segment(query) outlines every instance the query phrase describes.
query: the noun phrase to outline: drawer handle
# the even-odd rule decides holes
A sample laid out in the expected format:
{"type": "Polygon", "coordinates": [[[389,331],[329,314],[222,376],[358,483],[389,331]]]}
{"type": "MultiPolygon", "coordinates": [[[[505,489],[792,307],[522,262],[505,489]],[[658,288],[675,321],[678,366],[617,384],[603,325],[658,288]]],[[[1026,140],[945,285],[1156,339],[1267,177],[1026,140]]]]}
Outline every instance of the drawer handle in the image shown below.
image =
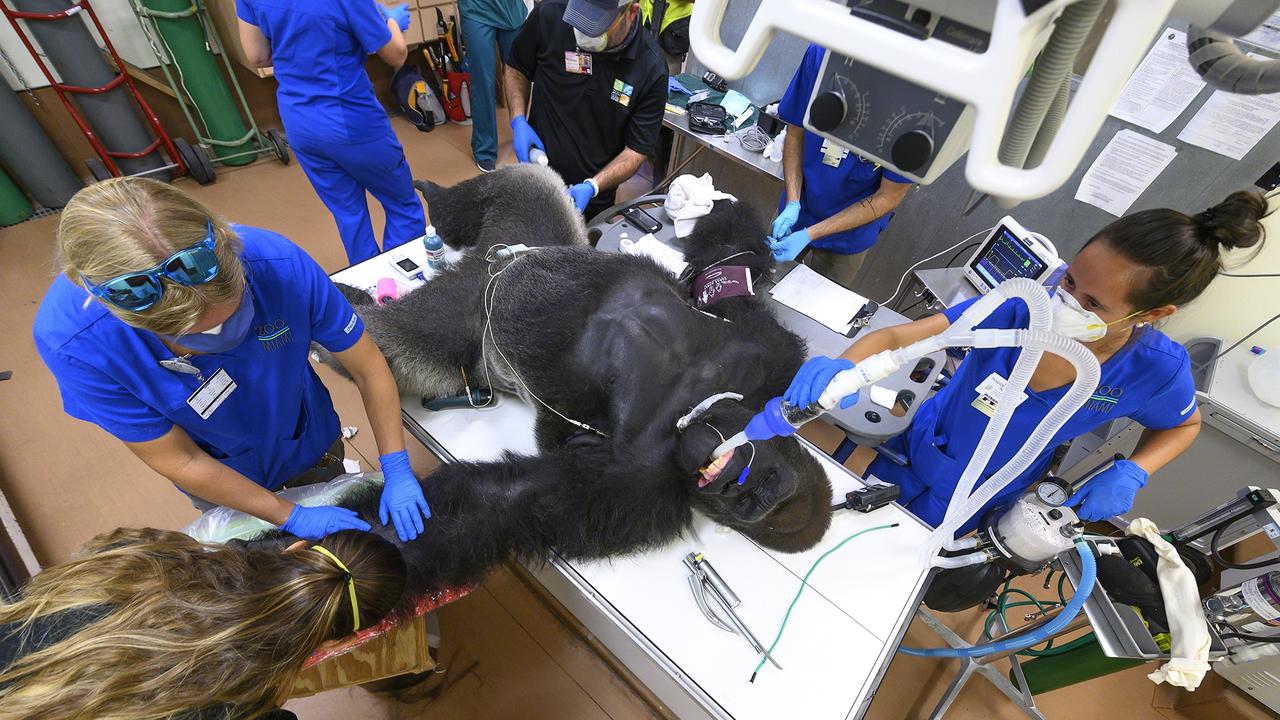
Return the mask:
{"type": "Polygon", "coordinates": [[[1261,446],[1271,453],[1276,453],[1280,454],[1280,448],[1275,445],[1253,435],[1252,439],[1261,446]]]}

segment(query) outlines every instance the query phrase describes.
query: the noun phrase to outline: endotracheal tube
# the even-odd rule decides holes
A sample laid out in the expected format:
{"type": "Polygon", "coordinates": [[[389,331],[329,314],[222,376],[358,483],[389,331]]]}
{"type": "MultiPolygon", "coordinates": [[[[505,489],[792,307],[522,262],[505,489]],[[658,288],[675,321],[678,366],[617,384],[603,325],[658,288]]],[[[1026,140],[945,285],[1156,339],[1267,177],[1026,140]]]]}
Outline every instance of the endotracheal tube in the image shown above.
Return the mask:
{"type": "Polygon", "coordinates": [[[725,441],[712,454],[716,458],[745,443],[792,435],[800,426],[837,406],[842,398],[891,375],[901,367],[947,347],[1022,347],[995,413],[958,482],[944,519],[921,550],[922,564],[936,565],[940,548],[959,549],[954,532],[1009,483],[1024,472],[1045,449],[1054,435],[1084,404],[1096,388],[1100,378],[1100,368],[1095,356],[1079,342],[1052,332],[1050,298],[1043,286],[1024,277],[1005,281],[968,308],[945,332],[899,349],[884,351],[833,377],[816,404],[803,408],[793,407],[779,397],[769,401],[762,412],[753,417],[744,430],[725,441]],[[1067,359],[1075,367],[1076,377],[1070,388],[1038,425],[1021,449],[1010,461],[974,492],[978,477],[985,469],[1012,416],[1013,411],[1045,350],[1067,359]],[[1008,299],[1021,299],[1031,311],[1029,329],[974,329],[977,325],[1008,299]]]}

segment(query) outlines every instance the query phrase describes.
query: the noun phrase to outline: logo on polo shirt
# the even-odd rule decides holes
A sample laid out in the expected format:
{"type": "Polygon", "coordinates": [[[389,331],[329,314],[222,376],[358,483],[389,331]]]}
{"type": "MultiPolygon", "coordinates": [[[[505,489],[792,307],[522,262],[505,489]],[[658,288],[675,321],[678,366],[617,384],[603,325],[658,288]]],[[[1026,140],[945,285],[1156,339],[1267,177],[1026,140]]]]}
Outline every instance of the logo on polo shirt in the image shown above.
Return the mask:
{"type": "Polygon", "coordinates": [[[615,79],[612,87],[611,100],[617,102],[624,107],[628,107],[631,97],[635,91],[633,85],[626,83],[619,79],[615,79]]]}
{"type": "Polygon", "coordinates": [[[257,329],[257,338],[265,350],[275,350],[290,344],[293,338],[290,327],[281,318],[273,322],[259,325],[257,329]]]}
{"type": "Polygon", "coordinates": [[[1103,385],[1098,387],[1096,392],[1092,395],[1086,403],[1084,409],[1097,413],[1107,413],[1112,411],[1118,403],[1123,393],[1123,388],[1118,386],[1111,386],[1103,385]]]}

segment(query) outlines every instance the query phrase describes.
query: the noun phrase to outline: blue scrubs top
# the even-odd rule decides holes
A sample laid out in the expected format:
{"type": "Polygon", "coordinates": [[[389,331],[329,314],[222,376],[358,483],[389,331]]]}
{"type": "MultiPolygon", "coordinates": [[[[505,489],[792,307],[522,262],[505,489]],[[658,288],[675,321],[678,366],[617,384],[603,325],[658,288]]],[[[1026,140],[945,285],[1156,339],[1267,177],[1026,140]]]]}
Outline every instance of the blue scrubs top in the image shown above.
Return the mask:
{"type": "MultiPolygon", "coordinates": [[[[867,471],[883,480],[902,486],[901,503],[923,520],[935,526],[943,520],[951,495],[990,418],[976,407],[978,389],[993,372],[1007,381],[1020,351],[1014,348],[972,349],[959,366],[953,379],[938,393],[923,403],[908,430],[885,444],[909,459],[909,467],[903,467],[880,455],[867,471]]],[[[1007,504],[1043,475],[1057,446],[1089,432],[1102,424],[1125,416],[1152,430],[1169,429],[1183,424],[1196,409],[1195,390],[1187,350],[1156,329],[1148,327],[1134,330],[1131,340],[1101,366],[1101,380],[1092,398],[1060,429],[1046,449],[1028,469],[993,498],[986,508],[1007,504]]],[[[1026,388],[1027,398],[1019,404],[980,481],[985,482],[1019,451],[1038,423],[1065,394],[1069,385],[1040,392],[1026,388]]],[[[982,328],[1029,328],[1029,313],[1023,301],[1010,299],[977,327],[982,328]]],[[[970,300],[943,311],[953,323],[975,300],[970,300]]],[[[983,512],[963,526],[958,536],[975,528],[983,512]]]]}
{"type": "Polygon", "coordinates": [[[64,275],[59,275],[43,299],[34,324],[35,346],[57,380],[66,413],[97,425],[125,442],[143,442],[160,438],[176,425],[184,429],[200,448],[263,487],[273,489],[315,464],[340,435],[339,421],[328,392],[309,363],[309,348],[313,341],[336,353],[350,348],[363,333],[363,323],[317,263],[285,237],[256,227],[233,226],[244,244],[242,255],[255,312],[254,328],[240,345],[225,354],[193,355],[190,360],[208,381],[221,368],[237,386],[205,420],[188,405],[188,399],[202,384],[198,377],[165,369],[158,362],[174,355],[154,333],[128,326],[64,275]]]}
{"type": "MultiPolygon", "coordinates": [[[[834,167],[824,162],[824,144],[828,142],[825,138],[803,129],[803,122],[822,62],[825,49],[817,45],[810,45],[778,107],[778,115],[784,121],[803,131],[805,136],[802,168],[803,182],[800,203],[800,216],[794,228],[802,229],[835,215],[879,190],[882,178],[894,182],[909,184],[914,181],[848,152],[834,167]]],[[[894,214],[886,214],[862,226],[826,237],[812,243],[811,247],[841,254],[856,254],[871,248],[894,214]]],[[[784,192],[779,208],[785,205],[786,197],[784,192]]]]}
{"type": "Polygon", "coordinates": [[[277,100],[282,120],[289,136],[303,136],[314,143],[358,144],[377,140],[392,132],[386,112],[377,100],[364,66],[367,56],[376,52],[392,39],[391,31],[372,0],[235,0],[238,18],[259,28],[270,42],[274,75],[278,82],[277,100]]]}

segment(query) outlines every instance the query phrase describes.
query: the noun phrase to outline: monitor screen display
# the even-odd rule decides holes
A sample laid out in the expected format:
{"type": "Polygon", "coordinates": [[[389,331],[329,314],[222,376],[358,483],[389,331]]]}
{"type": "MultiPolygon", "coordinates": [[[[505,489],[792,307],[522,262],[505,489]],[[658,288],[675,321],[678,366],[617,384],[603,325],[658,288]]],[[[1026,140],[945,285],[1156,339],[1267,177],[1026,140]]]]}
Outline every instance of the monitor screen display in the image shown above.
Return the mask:
{"type": "Polygon", "coordinates": [[[1027,243],[1002,225],[988,245],[985,251],[971,262],[970,267],[992,287],[1008,279],[1015,277],[1037,278],[1046,270],[1046,263],[1034,253],[1027,243]]]}
{"type": "Polygon", "coordinates": [[[416,271],[420,268],[414,261],[408,258],[403,258],[396,262],[396,263],[400,268],[406,272],[411,273],[416,271]]]}

